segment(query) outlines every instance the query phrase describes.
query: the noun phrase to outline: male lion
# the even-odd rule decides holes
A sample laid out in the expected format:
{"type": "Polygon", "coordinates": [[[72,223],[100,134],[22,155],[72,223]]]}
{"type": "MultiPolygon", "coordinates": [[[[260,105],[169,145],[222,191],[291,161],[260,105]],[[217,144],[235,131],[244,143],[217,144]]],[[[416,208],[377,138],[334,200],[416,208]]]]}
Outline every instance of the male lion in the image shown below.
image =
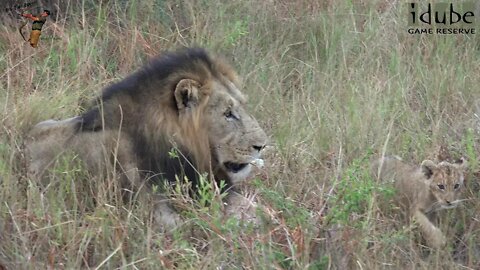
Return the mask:
{"type": "MultiPolygon", "coordinates": [[[[54,165],[58,156],[66,150],[73,152],[85,163],[89,171],[98,174],[106,171],[121,171],[121,182],[137,188],[145,182],[149,185],[188,179],[194,191],[197,186],[200,175],[206,175],[218,182],[224,180],[226,184],[225,191],[230,191],[228,201],[232,202],[232,186],[246,179],[250,172],[255,161],[261,163],[260,154],[266,143],[266,135],[257,122],[245,109],[246,99],[239,89],[238,79],[232,68],[219,59],[211,56],[202,49],[187,49],[180,52],[166,54],[156,59],[140,70],[117,83],[107,87],[92,108],[79,116],[61,121],[47,120],[36,125],[30,133],[26,146],[30,161],[28,167],[29,173],[38,178],[54,165]]],[[[157,195],[154,213],[155,220],[158,225],[169,228],[174,227],[178,222],[178,216],[161,195],[157,195]]]]}
{"type": "Polygon", "coordinates": [[[410,165],[405,163],[396,157],[384,157],[374,162],[372,167],[374,175],[383,181],[394,181],[394,185],[397,190],[396,201],[402,209],[406,210],[409,214],[419,225],[421,231],[430,246],[434,248],[442,248],[446,243],[446,239],[444,235],[431,221],[427,216],[433,217],[436,211],[443,209],[449,209],[455,207],[463,200],[459,199],[463,189],[464,175],[464,171],[467,166],[466,162],[462,159],[457,163],[452,164],[445,161],[436,164],[432,161],[428,160],[423,161],[419,167],[410,165]]]}

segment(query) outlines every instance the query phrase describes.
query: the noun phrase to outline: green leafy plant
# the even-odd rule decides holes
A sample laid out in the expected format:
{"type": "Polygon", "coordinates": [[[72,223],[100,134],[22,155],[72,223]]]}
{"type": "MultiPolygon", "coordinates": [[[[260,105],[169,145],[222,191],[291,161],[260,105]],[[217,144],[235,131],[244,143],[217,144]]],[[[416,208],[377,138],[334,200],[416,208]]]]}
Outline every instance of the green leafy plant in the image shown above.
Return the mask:
{"type": "Polygon", "coordinates": [[[244,20],[237,20],[232,23],[234,24],[230,25],[230,27],[226,28],[230,30],[227,34],[225,38],[225,45],[230,46],[235,46],[239,41],[242,38],[248,34],[248,22],[244,20]]]}
{"type": "Polygon", "coordinates": [[[349,167],[346,168],[336,187],[334,195],[329,202],[330,207],[327,220],[334,223],[347,224],[355,226],[364,226],[363,221],[365,221],[372,210],[372,205],[375,201],[377,196],[392,197],[394,193],[393,188],[387,186],[383,183],[376,182],[372,176],[370,170],[370,158],[371,154],[367,154],[365,157],[353,160],[349,167]]]}

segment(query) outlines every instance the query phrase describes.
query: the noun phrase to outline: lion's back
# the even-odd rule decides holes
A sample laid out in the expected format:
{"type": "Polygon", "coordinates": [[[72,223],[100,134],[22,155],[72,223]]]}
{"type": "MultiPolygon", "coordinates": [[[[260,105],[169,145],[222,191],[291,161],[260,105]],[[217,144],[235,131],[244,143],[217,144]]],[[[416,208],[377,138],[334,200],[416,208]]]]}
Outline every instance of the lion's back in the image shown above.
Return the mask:
{"type": "Polygon", "coordinates": [[[55,167],[60,160],[70,154],[84,165],[89,172],[94,175],[100,175],[111,169],[111,156],[116,155],[117,159],[125,162],[126,164],[134,162],[125,160],[131,158],[131,143],[125,138],[119,137],[119,133],[110,131],[92,132],[77,132],[80,119],[78,116],[61,121],[47,120],[39,123],[32,128],[27,137],[25,145],[28,173],[36,179],[40,179],[44,177],[48,171],[55,167]]]}
{"type": "Polygon", "coordinates": [[[414,167],[410,165],[403,162],[399,157],[395,156],[385,156],[381,158],[374,161],[372,165],[372,173],[375,177],[383,182],[396,182],[401,181],[409,175],[414,171],[414,167]]]}

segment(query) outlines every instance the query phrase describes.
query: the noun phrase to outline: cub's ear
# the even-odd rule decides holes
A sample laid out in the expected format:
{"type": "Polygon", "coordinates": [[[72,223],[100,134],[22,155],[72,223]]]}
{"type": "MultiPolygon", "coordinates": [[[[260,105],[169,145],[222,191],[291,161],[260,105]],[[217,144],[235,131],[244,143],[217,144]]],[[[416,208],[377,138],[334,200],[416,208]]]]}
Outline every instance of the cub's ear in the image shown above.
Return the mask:
{"type": "Polygon", "coordinates": [[[175,99],[177,106],[178,111],[182,111],[188,108],[193,108],[198,105],[199,101],[199,90],[201,86],[199,82],[191,79],[181,79],[177,84],[174,93],[175,99]]]}
{"type": "Polygon", "coordinates": [[[427,178],[428,179],[432,176],[435,169],[437,169],[437,166],[433,161],[429,160],[424,160],[421,165],[421,169],[424,174],[427,178]]]}
{"type": "Polygon", "coordinates": [[[455,160],[455,165],[459,166],[457,167],[461,169],[466,169],[468,167],[468,163],[464,157],[461,157],[461,158],[456,161],[455,160]]]}

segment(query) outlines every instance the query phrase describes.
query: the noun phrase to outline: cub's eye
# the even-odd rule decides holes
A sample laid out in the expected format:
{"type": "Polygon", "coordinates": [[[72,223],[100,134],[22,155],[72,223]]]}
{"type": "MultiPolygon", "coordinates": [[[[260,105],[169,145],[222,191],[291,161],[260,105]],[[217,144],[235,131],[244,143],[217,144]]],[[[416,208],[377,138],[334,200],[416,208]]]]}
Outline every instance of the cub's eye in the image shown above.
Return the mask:
{"type": "Polygon", "coordinates": [[[454,185],[454,189],[458,189],[460,185],[458,183],[454,185]]]}
{"type": "Polygon", "coordinates": [[[438,187],[439,189],[444,190],[445,188],[446,187],[442,184],[439,184],[438,187]]]}

